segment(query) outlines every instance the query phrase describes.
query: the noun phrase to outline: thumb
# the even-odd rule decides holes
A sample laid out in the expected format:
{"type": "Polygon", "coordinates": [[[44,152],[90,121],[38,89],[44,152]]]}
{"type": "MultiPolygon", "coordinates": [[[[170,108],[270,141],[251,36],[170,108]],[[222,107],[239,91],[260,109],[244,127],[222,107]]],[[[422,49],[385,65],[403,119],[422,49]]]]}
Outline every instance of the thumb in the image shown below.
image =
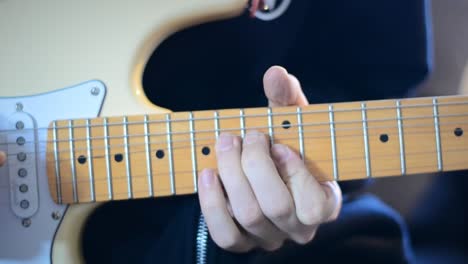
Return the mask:
{"type": "Polygon", "coordinates": [[[264,89],[265,94],[269,102],[269,106],[285,106],[294,105],[303,106],[308,104],[307,99],[302,90],[300,83],[297,78],[287,72],[283,67],[277,66],[271,66],[266,72],[263,79],[264,89]]]}

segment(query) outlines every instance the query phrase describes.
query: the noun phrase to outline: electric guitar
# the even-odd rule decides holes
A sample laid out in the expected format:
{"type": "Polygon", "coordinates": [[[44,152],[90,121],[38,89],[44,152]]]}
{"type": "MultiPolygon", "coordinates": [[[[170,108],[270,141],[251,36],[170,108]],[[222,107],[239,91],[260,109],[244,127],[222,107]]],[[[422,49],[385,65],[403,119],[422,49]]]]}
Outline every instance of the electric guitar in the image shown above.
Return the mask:
{"type": "Polygon", "coordinates": [[[320,181],[334,180],[341,181],[374,177],[402,176],[430,172],[468,169],[468,96],[454,96],[313,105],[302,107],[227,109],[174,113],[154,105],[145,96],[141,79],[147,59],[159,44],[169,35],[188,26],[240,15],[247,5],[247,0],[141,0],[131,3],[127,1],[0,0],[0,150],[7,152],[7,164],[0,169],[0,263],[81,263],[80,234],[87,217],[101,204],[108,201],[191,194],[196,193],[198,172],[204,168],[217,166],[213,146],[219,133],[226,131],[243,136],[248,129],[257,129],[269,135],[271,142],[287,144],[297,151],[311,169],[322,171],[316,176],[320,181]]]}

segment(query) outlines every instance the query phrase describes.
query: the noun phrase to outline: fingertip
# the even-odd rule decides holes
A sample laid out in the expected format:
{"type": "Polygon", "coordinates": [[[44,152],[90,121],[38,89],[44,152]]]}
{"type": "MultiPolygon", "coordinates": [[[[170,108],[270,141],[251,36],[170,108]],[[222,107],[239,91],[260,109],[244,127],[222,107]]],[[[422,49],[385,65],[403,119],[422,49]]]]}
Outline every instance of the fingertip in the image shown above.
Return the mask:
{"type": "Polygon", "coordinates": [[[272,66],[265,72],[263,80],[266,81],[277,76],[281,76],[282,75],[286,76],[288,75],[288,71],[285,68],[278,65],[273,65],[275,66],[272,66]]]}
{"type": "Polygon", "coordinates": [[[293,95],[291,86],[292,84],[288,73],[285,68],[278,66],[270,67],[264,75],[263,81],[264,89],[265,94],[269,101],[269,105],[272,106],[287,105],[293,103],[294,95],[293,95]]]}
{"type": "Polygon", "coordinates": [[[0,151],[0,167],[2,167],[6,162],[6,154],[4,152],[0,151]]]}

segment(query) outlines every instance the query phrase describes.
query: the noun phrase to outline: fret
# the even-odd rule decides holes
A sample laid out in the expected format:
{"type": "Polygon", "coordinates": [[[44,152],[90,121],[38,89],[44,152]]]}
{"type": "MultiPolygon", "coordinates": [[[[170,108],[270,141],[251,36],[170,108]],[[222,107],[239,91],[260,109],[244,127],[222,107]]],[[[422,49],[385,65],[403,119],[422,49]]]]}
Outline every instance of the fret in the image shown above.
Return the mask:
{"type": "Polygon", "coordinates": [[[275,145],[274,144],[273,126],[272,117],[272,111],[271,107],[268,107],[267,111],[268,119],[268,132],[270,139],[271,146],[275,145]]]}
{"type": "Polygon", "coordinates": [[[152,166],[150,148],[149,128],[148,124],[149,120],[148,119],[148,115],[144,115],[144,127],[145,143],[146,163],[147,167],[148,187],[149,196],[154,198],[154,190],[153,181],[152,174],[153,176],[152,170],[152,166]]]}
{"type": "Polygon", "coordinates": [[[318,105],[308,105],[303,108],[302,118],[302,122],[304,129],[304,146],[306,146],[304,150],[304,156],[308,158],[304,161],[312,170],[311,172],[319,177],[320,180],[325,180],[329,181],[333,180],[333,166],[330,130],[330,119],[328,105],[324,104],[318,105]]]}
{"type": "Polygon", "coordinates": [[[95,181],[93,165],[92,159],[92,155],[91,148],[92,150],[91,143],[91,136],[90,119],[86,119],[86,135],[87,149],[88,163],[90,187],[90,197],[92,202],[96,201],[95,188],[95,181]]]}
{"type": "Polygon", "coordinates": [[[58,146],[57,127],[57,123],[55,120],[52,124],[53,134],[53,143],[55,170],[56,190],[57,194],[57,198],[58,204],[62,204],[61,182],[60,169],[60,164],[58,146]]]}
{"type": "Polygon", "coordinates": [[[333,177],[335,181],[339,181],[338,170],[337,152],[336,149],[336,142],[335,129],[334,116],[333,105],[330,104],[328,109],[329,111],[330,132],[331,140],[332,153],[333,167],[333,177]]]}
{"type": "Polygon", "coordinates": [[[435,130],[436,138],[435,136],[436,143],[437,159],[438,167],[437,165],[438,171],[443,171],[443,165],[441,147],[440,132],[439,115],[438,106],[438,102],[437,98],[433,98],[433,110],[434,122],[435,130]]]}
{"type": "Polygon", "coordinates": [[[75,169],[77,192],[77,199],[81,202],[86,202],[95,201],[93,193],[94,168],[90,169],[93,165],[91,161],[91,148],[90,139],[88,143],[88,132],[90,120],[88,119],[79,119],[73,121],[73,149],[74,157],[70,157],[71,159],[73,158],[75,163],[75,169]]]}
{"type": "Polygon", "coordinates": [[[166,118],[166,114],[160,115],[149,115],[148,120],[148,129],[151,136],[147,139],[151,139],[150,143],[151,163],[152,177],[153,193],[156,197],[172,195],[173,193],[171,190],[170,164],[168,148],[166,118]]]}
{"type": "Polygon", "coordinates": [[[369,148],[369,142],[368,131],[367,118],[367,114],[366,103],[362,103],[361,105],[362,117],[363,128],[364,144],[365,155],[366,169],[366,175],[368,178],[372,176],[371,169],[370,159],[369,148]]]}
{"type": "Polygon", "coordinates": [[[242,109],[240,109],[240,122],[241,134],[241,138],[244,139],[245,135],[245,119],[244,110],[242,109]]]}
{"type": "Polygon", "coordinates": [[[384,177],[389,174],[394,175],[401,175],[400,150],[398,136],[398,128],[395,107],[395,102],[392,100],[386,100],[382,101],[366,101],[367,132],[369,139],[369,153],[371,168],[371,174],[373,178],[384,177]]]}
{"type": "MultiPolygon", "coordinates": [[[[219,132],[219,113],[216,111],[207,110],[205,111],[194,111],[193,114],[194,124],[193,122],[194,139],[196,150],[196,169],[197,173],[206,168],[216,168],[216,154],[215,147],[219,132]]],[[[193,185],[195,186],[191,190],[187,188],[187,192],[194,190],[198,190],[198,181],[193,185]]],[[[187,184],[183,184],[187,186],[191,186],[187,184]]]]}
{"type": "Polygon", "coordinates": [[[109,200],[113,200],[113,188],[112,169],[110,159],[110,153],[109,136],[108,119],[104,117],[103,121],[104,139],[105,152],[106,168],[106,172],[108,187],[108,196],[109,200]]]}
{"type": "Polygon", "coordinates": [[[404,175],[406,174],[406,161],[405,156],[404,139],[402,119],[401,108],[401,101],[397,99],[396,104],[397,115],[398,129],[399,140],[400,150],[400,156],[401,170],[401,174],[404,175]]]}
{"type": "MultiPolygon", "coordinates": [[[[265,140],[268,135],[268,131],[267,110],[266,108],[252,108],[250,109],[244,109],[243,113],[245,117],[245,121],[244,126],[246,128],[250,128],[254,129],[265,136],[265,140]]],[[[275,122],[275,119],[271,121],[275,122]]],[[[268,140],[268,144],[270,143],[268,140]]]]}
{"type": "Polygon", "coordinates": [[[408,100],[408,99],[401,100],[401,107],[403,123],[404,140],[405,160],[406,169],[405,173],[408,175],[416,173],[429,173],[434,171],[438,171],[437,148],[436,140],[437,135],[434,123],[434,111],[433,98],[420,98],[408,100]]]}
{"type": "Polygon", "coordinates": [[[302,111],[301,107],[297,107],[297,122],[299,138],[299,149],[300,155],[303,160],[305,160],[304,151],[304,137],[303,132],[302,115],[302,111]]]}
{"type": "Polygon", "coordinates": [[[173,161],[172,144],[171,119],[170,114],[166,114],[166,124],[167,142],[168,154],[169,166],[170,182],[171,194],[175,194],[175,179],[173,161]]]}
{"type": "MultiPolygon", "coordinates": [[[[288,107],[283,107],[272,109],[272,114],[273,132],[275,139],[275,144],[279,144],[288,145],[292,150],[300,155],[302,160],[304,156],[305,157],[303,145],[301,147],[301,139],[300,137],[302,126],[297,125],[300,121],[302,124],[302,115],[297,112],[302,110],[295,106],[286,106],[288,107]]],[[[263,122],[264,118],[260,118],[263,122]]]]}
{"type": "Polygon", "coordinates": [[[131,173],[130,154],[129,150],[128,133],[128,119],[125,115],[125,117],[123,117],[123,131],[124,147],[126,166],[127,187],[127,190],[128,198],[133,198],[132,182],[131,173]]]}
{"type": "Polygon", "coordinates": [[[192,169],[193,177],[194,191],[196,192],[198,191],[197,184],[198,180],[197,171],[197,163],[195,147],[194,132],[194,124],[193,113],[191,112],[189,112],[189,123],[190,135],[191,149],[192,169]]]}
{"type": "MultiPolygon", "coordinates": [[[[354,102],[350,103],[333,103],[333,119],[335,135],[335,144],[338,175],[340,181],[367,178],[366,167],[365,146],[363,141],[364,137],[362,111],[362,107],[361,102],[354,102]]],[[[329,146],[331,146],[334,140],[330,140],[329,146]]],[[[332,171],[329,175],[333,175],[332,171]]]]}
{"type": "Polygon", "coordinates": [[[70,120],[68,124],[69,134],[69,139],[70,157],[70,161],[72,177],[72,182],[73,200],[74,202],[78,202],[78,192],[76,176],[75,158],[74,151],[74,141],[73,124],[73,120],[70,120]]]}
{"type": "Polygon", "coordinates": [[[440,130],[440,139],[443,162],[443,172],[458,170],[467,170],[468,161],[467,163],[468,152],[468,97],[453,96],[455,97],[441,97],[438,101],[438,107],[440,130]]]}
{"type": "Polygon", "coordinates": [[[218,111],[214,111],[214,117],[215,133],[216,139],[220,138],[219,137],[220,132],[219,129],[219,115],[218,111]]]}

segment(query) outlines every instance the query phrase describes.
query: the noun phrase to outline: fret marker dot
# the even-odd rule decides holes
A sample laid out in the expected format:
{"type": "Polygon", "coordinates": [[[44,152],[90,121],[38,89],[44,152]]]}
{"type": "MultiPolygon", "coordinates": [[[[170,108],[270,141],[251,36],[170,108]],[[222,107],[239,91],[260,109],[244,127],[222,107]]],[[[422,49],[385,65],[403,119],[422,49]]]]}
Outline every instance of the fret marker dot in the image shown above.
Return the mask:
{"type": "Polygon", "coordinates": [[[460,137],[462,136],[464,132],[462,128],[456,128],[454,131],[455,136],[460,137]]]}
{"type": "Polygon", "coordinates": [[[383,144],[384,143],[388,142],[389,138],[390,137],[386,134],[381,134],[380,136],[380,140],[383,144]]]}
{"type": "Polygon", "coordinates": [[[78,161],[81,165],[82,164],[86,163],[86,157],[82,155],[78,157],[78,161]]]}
{"type": "Polygon", "coordinates": [[[114,160],[117,162],[121,162],[123,159],[123,155],[121,154],[115,154],[114,156],[114,160]]]}
{"type": "Polygon", "coordinates": [[[163,150],[160,150],[156,151],[156,156],[159,160],[160,159],[164,158],[165,154],[163,150]]]}
{"type": "Polygon", "coordinates": [[[205,147],[202,148],[202,154],[204,154],[206,156],[210,154],[210,148],[205,146],[205,147]]]}
{"type": "Polygon", "coordinates": [[[286,120],[282,122],[282,126],[284,129],[288,129],[292,126],[291,125],[290,121],[286,120]]]}

